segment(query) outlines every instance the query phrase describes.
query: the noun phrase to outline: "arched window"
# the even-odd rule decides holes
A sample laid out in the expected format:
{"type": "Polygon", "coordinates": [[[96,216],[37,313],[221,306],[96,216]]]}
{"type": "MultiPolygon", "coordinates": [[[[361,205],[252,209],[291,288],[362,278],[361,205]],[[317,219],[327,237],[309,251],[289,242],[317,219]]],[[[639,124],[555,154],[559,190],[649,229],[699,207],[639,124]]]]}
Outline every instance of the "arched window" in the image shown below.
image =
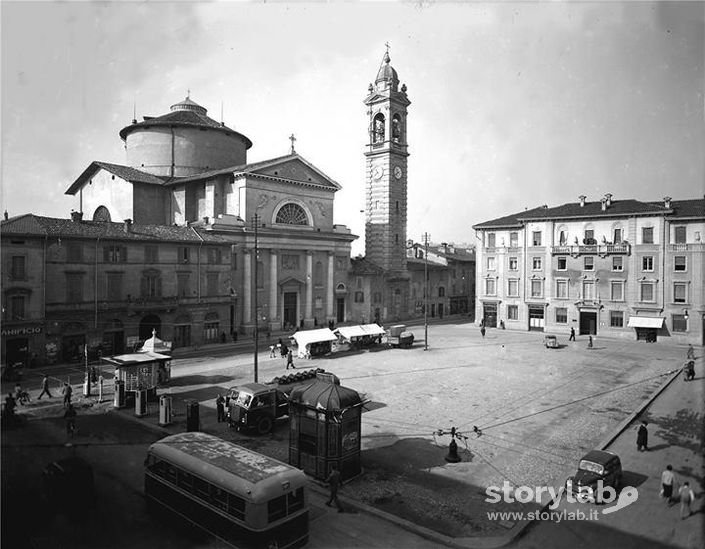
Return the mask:
{"type": "Polygon", "coordinates": [[[385,118],[383,114],[379,113],[374,117],[373,124],[373,143],[383,143],[385,139],[385,118]]]}
{"type": "Polygon", "coordinates": [[[104,206],[100,205],[95,211],[93,217],[93,221],[102,222],[110,222],[111,218],[109,210],[104,206]]]}
{"type": "Polygon", "coordinates": [[[397,143],[401,143],[401,119],[399,115],[395,114],[392,120],[392,138],[393,142],[397,143]]]}
{"type": "Polygon", "coordinates": [[[304,225],[308,225],[308,217],[304,209],[300,205],[293,203],[285,203],[279,210],[276,216],[275,222],[279,224],[304,225]]]}

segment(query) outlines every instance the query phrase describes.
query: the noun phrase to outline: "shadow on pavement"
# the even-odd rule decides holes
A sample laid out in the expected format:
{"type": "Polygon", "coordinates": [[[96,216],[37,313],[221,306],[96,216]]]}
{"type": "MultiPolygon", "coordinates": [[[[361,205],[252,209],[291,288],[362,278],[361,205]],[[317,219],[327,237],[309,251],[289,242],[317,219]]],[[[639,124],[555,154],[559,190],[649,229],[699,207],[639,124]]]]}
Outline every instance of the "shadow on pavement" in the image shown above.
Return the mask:
{"type": "Polygon", "coordinates": [[[169,387],[177,387],[194,385],[211,384],[213,385],[221,383],[234,382],[235,378],[231,376],[217,375],[208,376],[200,375],[191,375],[180,377],[172,378],[169,383],[169,387]]]}

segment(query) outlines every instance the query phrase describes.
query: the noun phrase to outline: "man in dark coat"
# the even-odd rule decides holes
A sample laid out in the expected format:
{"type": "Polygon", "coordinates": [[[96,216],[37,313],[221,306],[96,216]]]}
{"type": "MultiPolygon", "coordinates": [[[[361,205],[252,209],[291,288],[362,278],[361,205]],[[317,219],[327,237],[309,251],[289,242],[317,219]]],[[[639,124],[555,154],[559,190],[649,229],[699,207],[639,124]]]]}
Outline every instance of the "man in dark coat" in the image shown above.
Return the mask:
{"type": "Polygon", "coordinates": [[[342,506],[338,499],[337,495],[339,487],[341,483],[340,473],[337,468],[334,463],[331,467],[331,471],[326,481],[329,485],[330,491],[330,497],[326,504],[329,507],[331,507],[334,501],[339,513],[344,511],[343,510],[342,506]]]}
{"type": "Polygon", "coordinates": [[[44,374],[41,384],[41,391],[39,395],[38,400],[40,400],[45,393],[49,398],[53,398],[49,390],[49,379],[48,375],[44,374]]]}
{"type": "Polygon", "coordinates": [[[224,397],[220,394],[218,394],[215,402],[217,411],[217,422],[221,422],[225,421],[225,401],[224,397]]]}
{"type": "Polygon", "coordinates": [[[642,421],[642,422],[638,429],[637,434],[637,447],[638,451],[648,451],[648,432],[647,427],[648,423],[646,421],[642,421]]]}

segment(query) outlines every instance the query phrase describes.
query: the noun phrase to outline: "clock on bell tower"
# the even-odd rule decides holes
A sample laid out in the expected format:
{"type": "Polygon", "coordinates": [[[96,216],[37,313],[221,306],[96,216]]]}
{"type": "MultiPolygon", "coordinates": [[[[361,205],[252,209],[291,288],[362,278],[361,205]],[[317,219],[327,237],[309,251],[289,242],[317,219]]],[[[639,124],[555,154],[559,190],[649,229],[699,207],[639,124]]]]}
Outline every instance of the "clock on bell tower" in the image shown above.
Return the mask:
{"type": "Polygon", "coordinates": [[[367,169],[366,186],[365,254],[367,259],[388,271],[397,272],[403,278],[406,271],[407,178],[407,109],[410,104],[405,84],[400,87],[397,72],[390,64],[390,53],[386,50],[374,83],[368,86],[368,96],[364,99],[369,120],[369,140],[365,151],[367,169]]]}

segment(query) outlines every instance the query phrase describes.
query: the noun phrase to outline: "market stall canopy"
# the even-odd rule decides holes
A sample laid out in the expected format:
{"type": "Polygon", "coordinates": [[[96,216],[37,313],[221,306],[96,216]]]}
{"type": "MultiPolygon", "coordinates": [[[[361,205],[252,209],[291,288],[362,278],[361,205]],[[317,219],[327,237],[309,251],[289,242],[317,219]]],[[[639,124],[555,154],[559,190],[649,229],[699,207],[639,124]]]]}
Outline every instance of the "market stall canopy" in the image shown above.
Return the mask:
{"type": "Polygon", "coordinates": [[[662,317],[629,316],[628,327],[639,328],[654,328],[658,329],[663,326],[664,318],[662,317]]]}
{"type": "Polygon", "coordinates": [[[375,323],[370,324],[365,324],[360,327],[365,331],[365,335],[375,336],[378,335],[385,335],[385,330],[375,323]]]}
{"type": "Polygon", "coordinates": [[[356,325],[358,326],[348,326],[340,327],[336,329],[336,333],[340,334],[344,338],[349,340],[355,337],[362,337],[368,335],[363,329],[362,326],[356,325]]]}
{"type": "Polygon", "coordinates": [[[291,337],[296,341],[298,347],[302,348],[313,343],[332,341],[336,341],[337,339],[336,335],[328,328],[322,329],[295,332],[291,337]]]}
{"type": "Polygon", "coordinates": [[[171,342],[166,342],[157,338],[156,334],[156,330],[152,330],[152,338],[147,339],[139,350],[139,352],[151,352],[162,353],[171,351],[171,342]]]}

